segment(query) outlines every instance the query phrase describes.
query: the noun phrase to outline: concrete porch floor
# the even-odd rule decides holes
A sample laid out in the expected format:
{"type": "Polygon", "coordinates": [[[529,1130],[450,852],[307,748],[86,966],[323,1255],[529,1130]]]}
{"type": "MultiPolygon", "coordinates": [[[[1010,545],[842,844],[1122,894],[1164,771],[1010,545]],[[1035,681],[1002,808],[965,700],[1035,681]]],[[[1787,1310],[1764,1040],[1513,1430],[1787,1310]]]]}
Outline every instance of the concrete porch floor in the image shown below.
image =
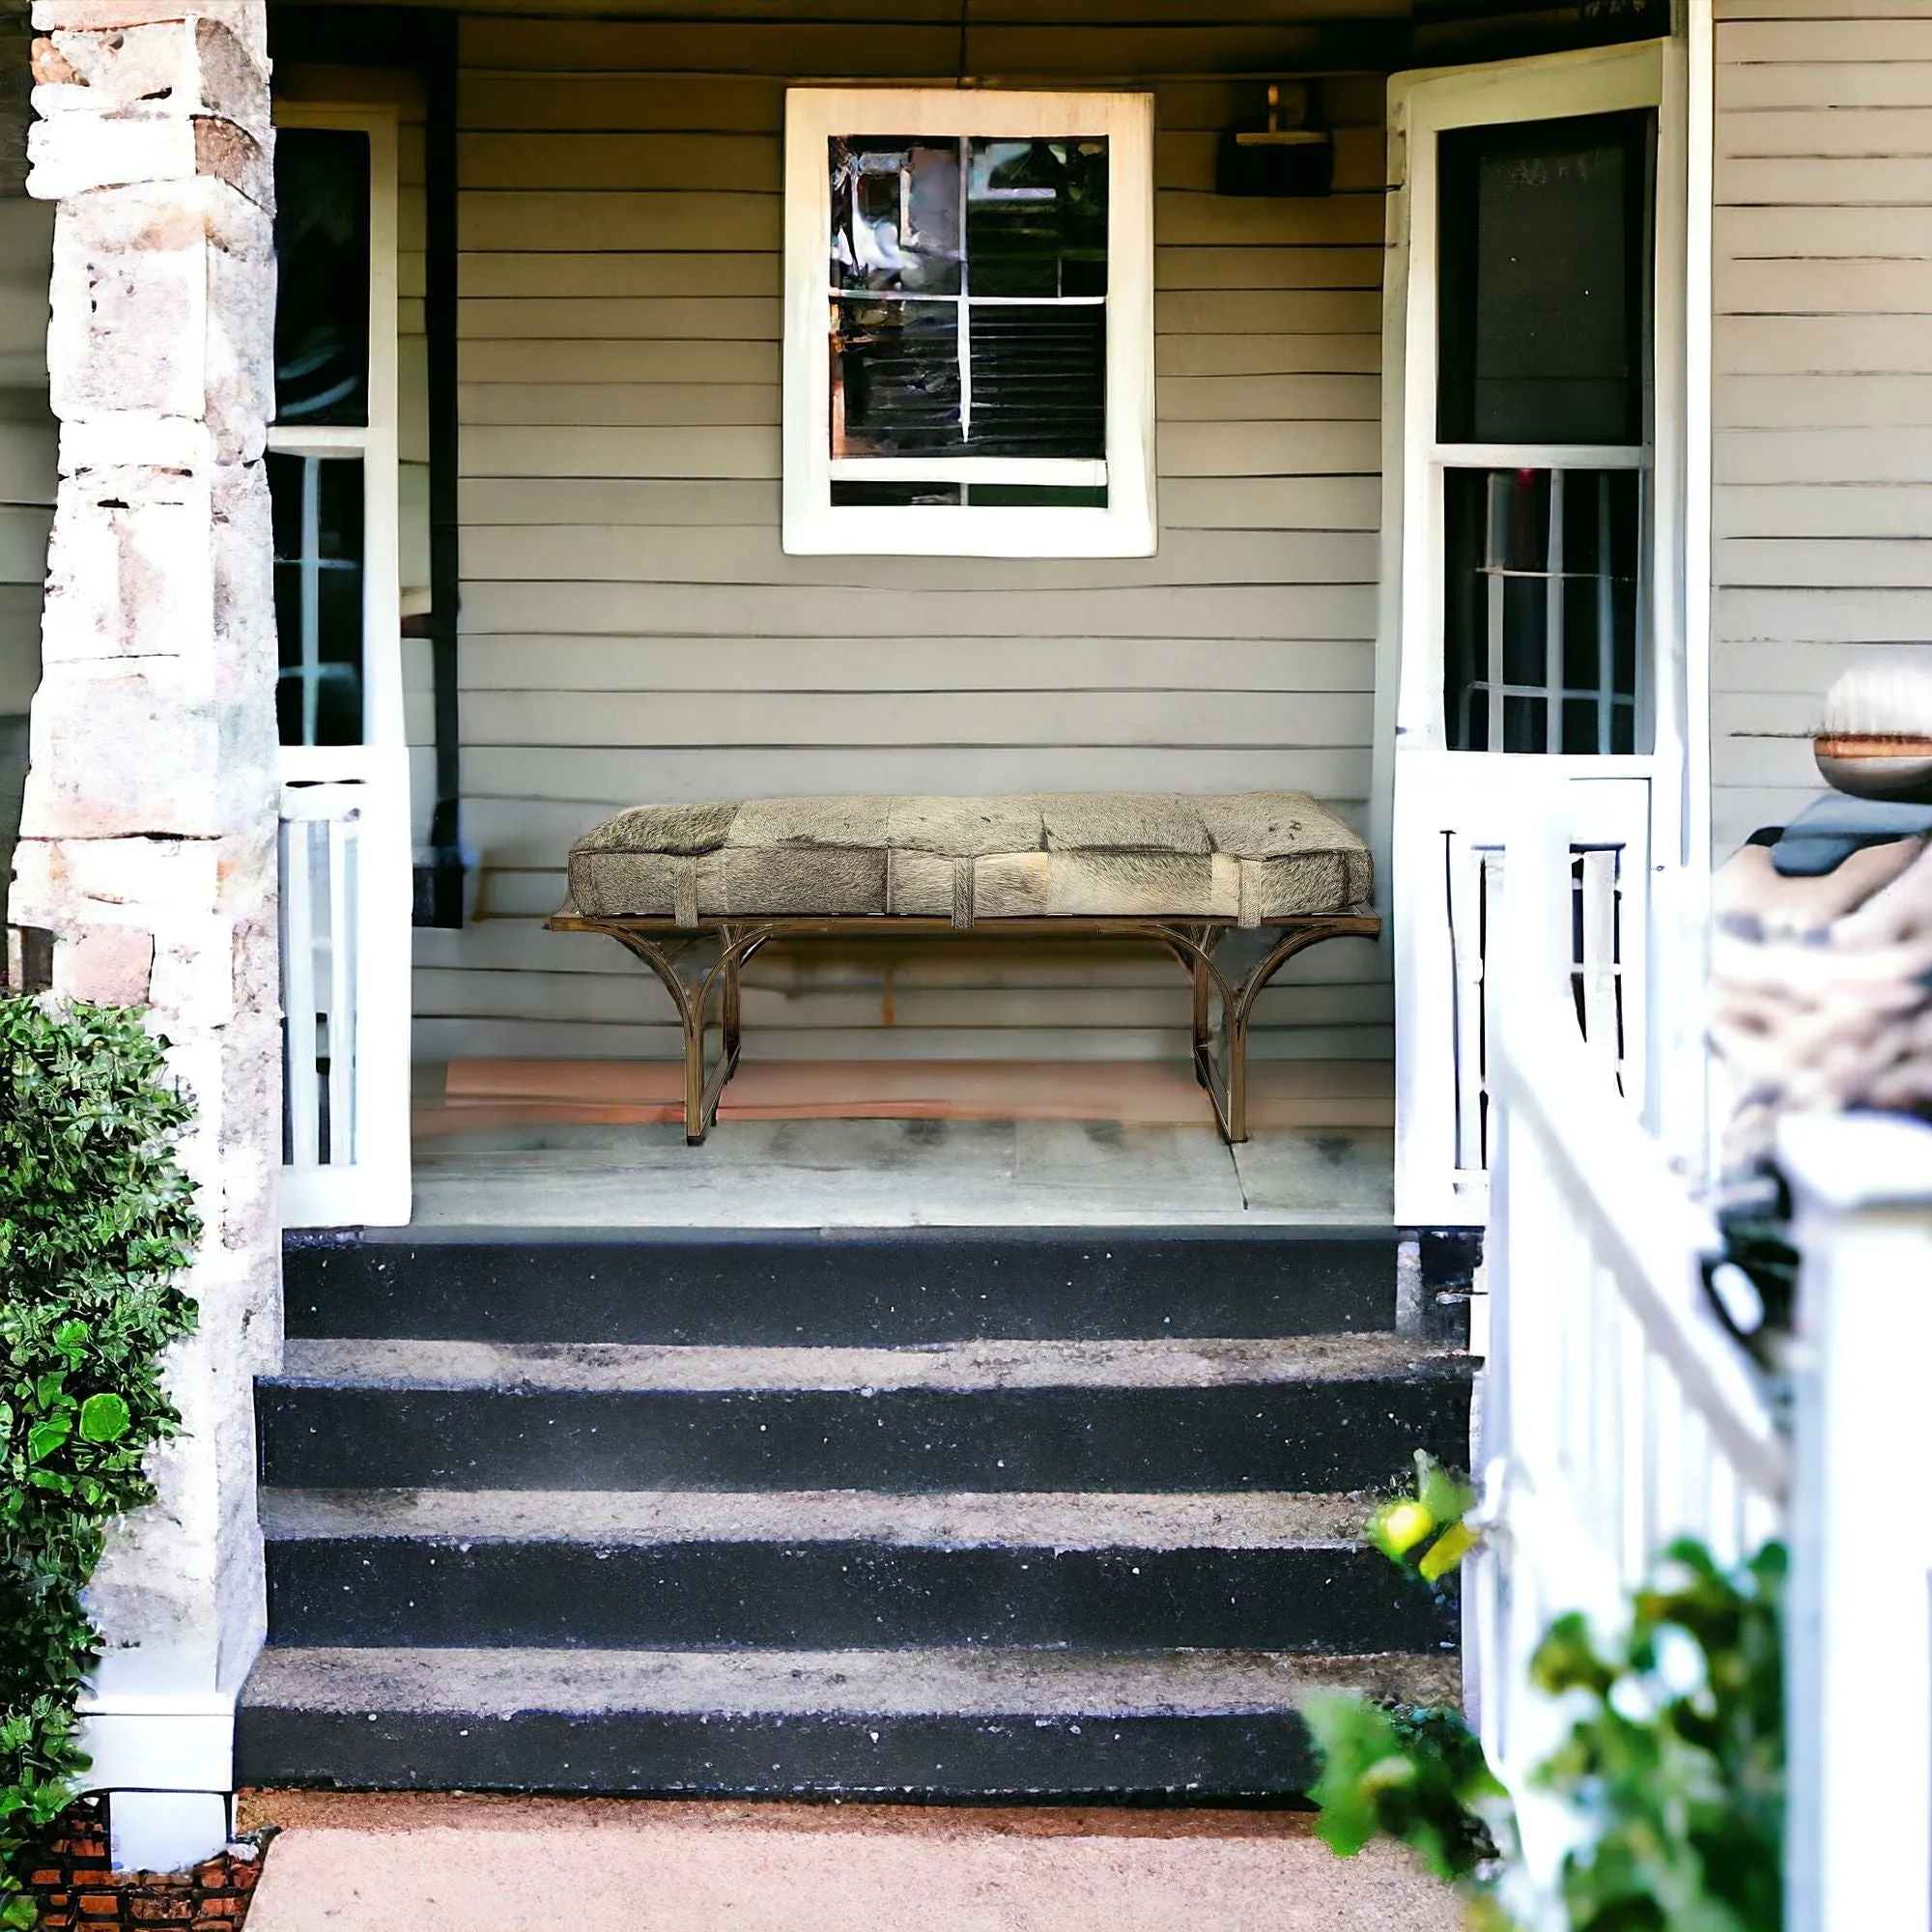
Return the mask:
{"type": "Polygon", "coordinates": [[[1418,1872],[1397,1849],[1378,1844],[1353,1861],[1335,1860],[1297,1816],[1277,1813],[995,1809],[265,1793],[242,1794],[242,1824],[280,1824],[248,1919],[249,1932],[1451,1932],[1463,1916],[1455,1893],[1418,1872]]]}
{"type": "Polygon", "coordinates": [[[1215,1132],[1207,1100],[1183,1065],[782,1065],[741,1072],[706,1143],[688,1148],[664,1089],[675,1068],[562,1063],[470,1063],[436,1069],[418,1090],[413,1227],[426,1231],[480,1228],[1200,1225],[1388,1225],[1392,1212],[1392,1106],[1387,1066],[1295,1062],[1258,1067],[1254,1138],[1232,1149],[1215,1132]]]}

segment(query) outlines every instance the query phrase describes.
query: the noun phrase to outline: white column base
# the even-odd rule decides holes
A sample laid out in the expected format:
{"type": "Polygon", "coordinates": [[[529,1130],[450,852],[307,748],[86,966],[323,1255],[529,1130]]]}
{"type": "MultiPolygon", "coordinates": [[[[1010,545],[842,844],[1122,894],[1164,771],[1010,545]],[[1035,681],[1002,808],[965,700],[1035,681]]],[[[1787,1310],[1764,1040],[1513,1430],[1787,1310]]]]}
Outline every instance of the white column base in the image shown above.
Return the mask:
{"type": "Polygon", "coordinates": [[[111,1692],[80,1700],[81,1747],[93,1759],[86,1787],[109,1797],[110,1859],[115,1870],[182,1871],[218,1852],[230,1837],[230,1798],[233,1782],[234,1698],[223,1693],[153,1694],[111,1692]]]}
{"type": "Polygon", "coordinates": [[[229,1797],[224,1793],[112,1790],[108,1794],[110,1861],[116,1871],[181,1872],[222,1851],[230,1836],[229,1797]]]}

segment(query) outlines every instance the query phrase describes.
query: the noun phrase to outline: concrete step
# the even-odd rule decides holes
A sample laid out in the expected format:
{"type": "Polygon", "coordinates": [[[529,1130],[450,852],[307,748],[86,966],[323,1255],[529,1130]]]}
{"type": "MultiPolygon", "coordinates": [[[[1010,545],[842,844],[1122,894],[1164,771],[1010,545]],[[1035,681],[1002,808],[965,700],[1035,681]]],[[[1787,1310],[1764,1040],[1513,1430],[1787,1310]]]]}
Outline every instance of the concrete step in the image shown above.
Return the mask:
{"type": "Polygon", "coordinates": [[[1458,1690],[1453,1662],[1410,1656],[1308,1657],[1263,1651],[1075,1655],[1002,1650],[715,1651],[502,1649],[348,1649],[273,1647],[264,1652],[241,1698],[236,1775],[242,1784],[744,1796],[832,1795],[934,1799],[1056,1796],[1220,1798],[1293,1796],[1304,1790],[1314,1768],[1296,1702],[1312,1689],[1345,1686],[1411,1702],[1453,1702],[1458,1690]]]}
{"type": "Polygon", "coordinates": [[[980,1338],[1118,1339],[1181,1334],[1254,1337],[1389,1329],[1394,1325],[1396,1236],[1391,1229],[915,1229],[855,1230],[463,1230],[453,1239],[425,1238],[421,1232],[291,1235],[285,1244],[286,1319],[290,1336],[729,1346],[923,1346],[980,1338]]]}
{"type": "Polygon", "coordinates": [[[974,1491],[1331,1491],[1372,1488],[1402,1472],[1417,1446],[1456,1463],[1467,1457],[1468,1358],[1384,1334],[1233,1340],[972,1342],[917,1350],[533,1345],[409,1341],[291,1341],[283,1374],[258,1385],[258,1418],[265,1482],[282,1488],[636,1489],[974,1491]]]}
{"type": "Polygon", "coordinates": [[[1024,1648],[1090,1650],[1241,1649],[1323,1652],[1446,1651],[1456,1643],[1456,1609],[1352,1540],[1367,1505],[1354,1495],[1007,1493],[930,1495],[847,1492],[271,1491],[263,1492],[271,1641],[294,1646],[554,1647],[664,1649],[1024,1648]]]}

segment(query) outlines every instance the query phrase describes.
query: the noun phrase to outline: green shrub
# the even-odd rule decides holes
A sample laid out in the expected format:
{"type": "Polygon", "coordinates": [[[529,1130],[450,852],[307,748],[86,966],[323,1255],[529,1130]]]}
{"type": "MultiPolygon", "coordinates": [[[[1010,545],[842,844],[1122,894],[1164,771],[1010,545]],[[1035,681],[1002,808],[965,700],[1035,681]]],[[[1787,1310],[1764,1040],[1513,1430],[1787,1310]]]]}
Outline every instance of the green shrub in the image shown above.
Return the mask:
{"type": "MultiPolygon", "coordinates": [[[[1772,1542],[1735,1571],[1724,1570],[1699,1543],[1682,1539],[1663,1552],[1648,1584],[1634,1595],[1627,1630],[1604,1643],[1577,1614],[1553,1622],[1531,1659],[1531,1678],[1547,1695],[1567,1699],[1571,1729],[1532,1782],[1561,1802],[1581,1830],[1561,1869],[1562,1922],[1574,1932],[1781,1932],[1785,1769],[1782,1688],[1784,1546],[1772,1542]]],[[[1469,1900],[1471,1928],[1510,1932],[1519,1885],[1513,1808],[1464,1720],[1452,1711],[1378,1707],[1347,1692],[1312,1699],[1305,1714],[1323,1765],[1310,1795],[1321,1809],[1316,1830],[1330,1848],[1347,1857],[1378,1835],[1407,1843],[1435,1875],[1456,1882],[1469,1900]]],[[[1418,1504],[1402,1497],[1378,1511],[1371,1536],[1403,1568],[1452,1518],[1447,1491],[1424,1526],[1409,1521],[1418,1504]]]]}
{"type": "Polygon", "coordinates": [[[0,1927],[33,1924],[18,1864],[30,1841],[70,1801],[86,1761],[76,1745],[75,1697],[98,1657],[99,1637],[81,1603],[112,1518],[153,1500],[143,1455],[181,1425],[159,1377],[163,1350],[194,1326],[194,1306],[176,1284],[200,1235],[188,1182],[171,1144],[193,1111],[164,1072],[163,1048],[131,1010],[0,997],[0,1451],[6,1462],[0,1492],[0,1927]]]}

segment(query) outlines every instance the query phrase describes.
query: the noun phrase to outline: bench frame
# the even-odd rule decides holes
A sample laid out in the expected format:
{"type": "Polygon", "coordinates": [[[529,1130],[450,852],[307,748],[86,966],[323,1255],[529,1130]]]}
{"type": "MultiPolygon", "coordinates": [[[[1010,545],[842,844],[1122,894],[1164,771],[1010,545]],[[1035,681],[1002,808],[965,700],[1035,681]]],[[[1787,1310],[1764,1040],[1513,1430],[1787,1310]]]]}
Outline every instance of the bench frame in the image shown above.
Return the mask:
{"type": "Polygon", "coordinates": [[[962,928],[944,919],[892,915],[748,917],[701,920],[691,928],[668,919],[559,914],[546,922],[546,930],[605,933],[652,969],[667,989],[679,1014],[684,1045],[684,1113],[687,1144],[700,1145],[714,1122],[723,1091],[737,1069],[742,1037],[741,971],[745,963],[769,943],[802,938],[861,939],[960,936],[1048,939],[1081,937],[1148,942],[1172,952],[1191,977],[1194,1069],[1210,1098],[1223,1137],[1231,1144],[1247,1140],[1247,1040],[1255,1000],[1289,959],[1321,941],[1344,936],[1378,937],[1382,920],[1367,911],[1264,920],[1262,928],[1277,935],[1273,945],[1238,981],[1231,983],[1213,957],[1236,920],[1079,916],[989,920],[962,928]],[[720,942],[716,959],[693,973],[680,973],[679,961],[709,935],[720,942]],[[705,1038],[714,993],[723,1051],[707,1070],[705,1038]],[[1214,1006],[1218,995],[1226,1065],[1214,1040],[1214,1006]]]}

